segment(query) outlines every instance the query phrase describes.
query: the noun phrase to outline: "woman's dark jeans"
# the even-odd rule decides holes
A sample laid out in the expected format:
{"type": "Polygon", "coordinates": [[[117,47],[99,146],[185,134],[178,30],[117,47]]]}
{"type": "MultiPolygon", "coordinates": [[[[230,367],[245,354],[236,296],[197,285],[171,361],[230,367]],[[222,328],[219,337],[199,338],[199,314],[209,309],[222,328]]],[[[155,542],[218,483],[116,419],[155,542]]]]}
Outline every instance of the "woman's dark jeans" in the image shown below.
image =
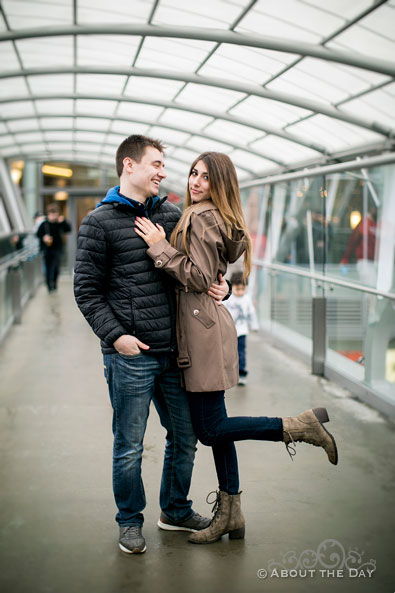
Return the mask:
{"type": "Polygon", "coordinates": [[[190,406],[193,427],[198,438],[203,444],[212,447],[213,453],[220,489],[232,495],[239,493],[239,482],[237,456],[234,441],[253,439],[256,440],[283,441],[283,427],[281,418],[257,417],[228,417],[225,405],[224,390],[215,392],[188,392],[188,398],[190,406]]]}

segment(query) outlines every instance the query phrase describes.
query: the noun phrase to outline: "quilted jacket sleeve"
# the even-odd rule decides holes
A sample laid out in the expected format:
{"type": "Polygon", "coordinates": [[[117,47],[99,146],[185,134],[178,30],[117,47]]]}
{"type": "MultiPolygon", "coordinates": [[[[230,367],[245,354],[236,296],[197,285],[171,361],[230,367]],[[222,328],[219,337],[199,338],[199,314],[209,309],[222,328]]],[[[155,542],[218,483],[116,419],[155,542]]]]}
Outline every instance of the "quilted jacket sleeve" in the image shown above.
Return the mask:
{"type": "Polygon", "coordinates": [[[99,222],[91,215],[83,221],[79,231],[74,280],[74,293],[77,305],[97,336],[110,347],[121,335],[128,334],[119,322],[107,300],[108,273],[110,264],[110,256],[105,234],[99,222]]]}
{"type": "Polygon", "coordinates": [[[219,253],[223,245],[221,234],[218,226],[211,212],[204,212],[200,214],[192,214],[190,226],[189,243],[189,254],[185,255],[170,245],[165,238],[148,249],[147,253],[154,261],[156,267],[161,268],[189,289],[198,292],[207,292],[212,284],[217,280],[219,265],[219,253]]]}

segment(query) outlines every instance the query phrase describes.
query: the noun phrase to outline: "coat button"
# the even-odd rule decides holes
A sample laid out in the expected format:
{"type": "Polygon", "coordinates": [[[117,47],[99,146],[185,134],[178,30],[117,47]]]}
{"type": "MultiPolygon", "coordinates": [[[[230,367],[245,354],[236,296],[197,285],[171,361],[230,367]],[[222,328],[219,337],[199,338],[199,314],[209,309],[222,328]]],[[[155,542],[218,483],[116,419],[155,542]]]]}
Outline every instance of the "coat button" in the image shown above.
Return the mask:
{"type": "Polygon", "coordinates": [[[162,260],[157,260],[155,263],[156,267],[162,267],[163,263],[162,260]]]}
{"type": "Polygon", "coordinates": [[[196,309],[193,311],[193,315],[197,316],[198,315],[200,311],[196,309]]]}

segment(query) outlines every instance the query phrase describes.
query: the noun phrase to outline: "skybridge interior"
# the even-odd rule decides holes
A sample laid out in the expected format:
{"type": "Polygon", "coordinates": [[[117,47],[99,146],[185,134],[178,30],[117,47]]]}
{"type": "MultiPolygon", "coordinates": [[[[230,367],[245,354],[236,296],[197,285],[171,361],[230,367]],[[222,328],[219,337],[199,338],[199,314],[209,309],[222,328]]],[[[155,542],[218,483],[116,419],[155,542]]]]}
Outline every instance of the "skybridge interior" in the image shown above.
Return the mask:
{"type": "MultiPolygon", "coordinates": [[[[218,590],[222,582],[230,592],[263,590],[256,570],[294,548],[298,555],[330,538],[345,548],[366,548],[366,555],[377,560],[374,590],[380,593],[393,585],[393,534],[395,377],[395,0],[116,0],[0,0],[0,390],[2,473],[0,548],[2,552],[0,578],[6,592],[85,591],[116,593],[123,591],[218,590]],[[153,410],[147,431],[144,478],[148,492],[147,523],[152,553],[136,560],[140,573],[133,569],[134,558],[118,558],[112,523],[111,460],[111,414],[101,362],[99,343],[74,304],[72,281],[78,230],[83,219],[118,181],[115,169],[115,151],[124,138],[132,134],[143,134],[164,141],[167,178],[161,183],[160,193],[182,209],[190,163],[204,150],[228,153],[236,167],[245,217],[253,243],[253,265],[248,287],[258,315],[260,331],[248,337],[248,385],[233,388],[226,398],[232,414],[292,414],[323,401],[332,414],[333,431],[339,434],[341,460],[336,471],[325,467],[319,451],[299,447],[296,461],[287,465],[284,451],[269,444],[263,456],[260,444],[238,446],[245,486],[246,512],[251,534],[240,549],[235,541],[189,549],[184,538],[158,533],[155,522],[164,435],[153,410]],[[35,218],[55,201],[73,228],[65,240],[59,291],[46,294],[35,218]],[[326,509],[309,534],[301,528],[317,505],[326,509]],[[305,490],[308,482],[316,484],[317,491],[305,490]],[[23,557],[26,561],[24,573],[18,573],[23,557]],[[101,540],[95,554],[92,540],[101,540]]],[[[209,450],[199,446],[192,495],[204,512],[204,494],[216,488],[209,450]]],[[[269,583],[273,591],[330,591],[335,581],[278,581],[269,583]]],[[[336,583],[338,591],[371,591],[373,583],[343,580],[336,583]]]]}

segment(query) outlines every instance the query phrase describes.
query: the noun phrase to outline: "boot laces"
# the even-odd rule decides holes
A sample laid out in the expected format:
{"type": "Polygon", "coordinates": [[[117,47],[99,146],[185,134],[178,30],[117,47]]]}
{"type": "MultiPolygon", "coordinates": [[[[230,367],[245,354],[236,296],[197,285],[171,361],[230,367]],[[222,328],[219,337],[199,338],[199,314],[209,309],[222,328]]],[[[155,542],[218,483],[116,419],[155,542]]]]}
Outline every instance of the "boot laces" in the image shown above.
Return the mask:
{"type": "Polygon", "coordinates": [[[207,504],[213,504],[213,506],[211,511],[214,515],[210,523],[214,523],[216,519],[219,514],[221,507],[221,499],[220,492],[218,491],[212,491],[207,495],[206,500],[207,504]],[[209,497],[213,494],[214,494],[215,498],[214,500],[209,501],[209,497]]]}
{"type": "Polygon", "coordinates": [[[293,458],[296,454],[296,444],[290,432],[286,431],[286,433],[289,437],[291,441],[292,442],[286,443],[285,442],[286,448],[286,449],[291,459],[292,462],[293,460],[293,458]]]}

